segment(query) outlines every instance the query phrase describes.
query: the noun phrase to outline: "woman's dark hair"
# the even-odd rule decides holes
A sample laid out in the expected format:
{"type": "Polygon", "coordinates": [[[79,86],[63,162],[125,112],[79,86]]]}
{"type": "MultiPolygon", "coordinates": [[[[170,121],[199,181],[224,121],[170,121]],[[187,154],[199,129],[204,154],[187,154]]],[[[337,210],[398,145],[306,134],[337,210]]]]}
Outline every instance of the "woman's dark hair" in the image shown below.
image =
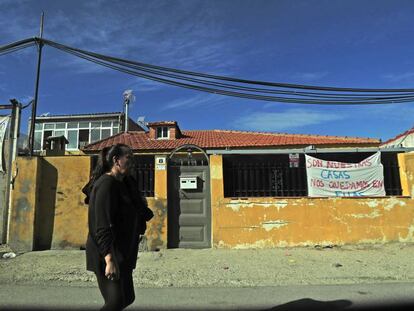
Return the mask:
{"type": "Polygon", "coordinates": [[[82,192],[86,195],[85,202],[88,205],[90,193],[95,182],[104,174],[110,171],[114,164],[113,158],[117,159],[125,155],[132,153],[131,148],[124,144],[117,144],[112,146],[103,148],[99,154],[97,164],[92,173],[90,181],[83,187],[82,192]]]}

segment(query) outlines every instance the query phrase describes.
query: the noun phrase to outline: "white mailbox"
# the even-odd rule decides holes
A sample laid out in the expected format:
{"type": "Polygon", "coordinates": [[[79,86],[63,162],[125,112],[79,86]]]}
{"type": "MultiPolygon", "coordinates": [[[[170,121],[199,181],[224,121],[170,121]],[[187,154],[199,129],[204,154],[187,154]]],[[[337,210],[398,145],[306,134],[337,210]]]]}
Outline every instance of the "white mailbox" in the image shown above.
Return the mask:
{"type": "Polygon", "coordinates": [[[183,177],[180,177],[180,189],[197,189],[197,177],[195,176],[187,176],[183,177]]]}

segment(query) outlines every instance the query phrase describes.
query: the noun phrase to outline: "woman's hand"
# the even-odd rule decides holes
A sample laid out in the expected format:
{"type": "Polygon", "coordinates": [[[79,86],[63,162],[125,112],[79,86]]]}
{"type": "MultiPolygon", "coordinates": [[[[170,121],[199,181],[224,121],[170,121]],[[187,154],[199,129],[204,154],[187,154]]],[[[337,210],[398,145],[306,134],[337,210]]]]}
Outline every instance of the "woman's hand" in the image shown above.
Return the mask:
{"type": "Polygon", "coordinates": [[[110,280],[114,280],[116,275],[118,271],[117,272],[115,264],[113,261],[112,256],[110,253],[105,256],[106,267],[105,268],[105,277],[106,277],[110,280]]]}

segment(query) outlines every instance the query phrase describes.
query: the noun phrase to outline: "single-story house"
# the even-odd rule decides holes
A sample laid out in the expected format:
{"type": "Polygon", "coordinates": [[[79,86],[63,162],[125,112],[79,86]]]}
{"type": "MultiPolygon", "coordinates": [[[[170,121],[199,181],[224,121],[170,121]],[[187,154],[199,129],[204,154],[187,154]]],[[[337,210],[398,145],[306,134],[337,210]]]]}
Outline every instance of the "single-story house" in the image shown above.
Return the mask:
{"type": "Polygon", "coordinates": [[[79,248],[84,244],[87,232],[87,207],[83,202],[82,186],[86,183],[96,162],[96,156],[104,147],[119,143],[129,144],[135,155],[135,174],[139,188],[156,216],[149,222],[146,237],[147,248],[151,250],[162,248],[244,248],[359,243],[381,243],[391,241],[413,241],[414,225],[414,155],[399,149],[380,150],[380,139],[365,138],[219,130],[181,130],[176,121],[146,123],[148,131],[121,132],[83,147],[84,155],[53,157],[18,158],[15,165],[20,169],[14,185],[9,244],[22,249],[79,248]],[[383,173],[383,196],[348,196],[336,197],[310,196],[307,175],[306,155],[331,163],[358,163],[382,150],[379,159],[383,173]]]}

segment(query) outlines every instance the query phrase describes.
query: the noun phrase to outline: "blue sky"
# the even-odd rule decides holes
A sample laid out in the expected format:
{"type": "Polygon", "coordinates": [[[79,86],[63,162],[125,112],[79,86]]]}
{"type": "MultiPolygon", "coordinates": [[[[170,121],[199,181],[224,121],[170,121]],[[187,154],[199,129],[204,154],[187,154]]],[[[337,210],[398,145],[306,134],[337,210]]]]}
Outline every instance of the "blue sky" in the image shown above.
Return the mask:
{"type": "MultiPolygon", "coordinates": [[[[38,35],[41,10],[45,11],[45,24],[44,37],[64,44],[105,54],[163,66],[250,79],[302,84],[373,88],[414,88],[414,42],[412,38],[414,2],[397,0],[319,1],[224,0],[103,1],[32,1],[0,0],[0,45],[38,35]]],[[[122,111],[122,91],[133,88],[136,100],[131,109],[131,117],[145,116],[147,121],[176,120],[182,129],[222,129],[365,137],[388,139],[414,126],[414,103],[369,106],[332,106],[273,103],[226,97],[177,88],[148,81],[104,68],[46,46],[43,53],[38,113],[62,114],[122,111]]],[[[26,103],[33,97],[36,65],[36,49],[32,47],[0,58],[0,103],[6,103],[12,97],[26,103]]],[[[25,110],[22,131],[26,131],[29,112],[25,110]]]]}

